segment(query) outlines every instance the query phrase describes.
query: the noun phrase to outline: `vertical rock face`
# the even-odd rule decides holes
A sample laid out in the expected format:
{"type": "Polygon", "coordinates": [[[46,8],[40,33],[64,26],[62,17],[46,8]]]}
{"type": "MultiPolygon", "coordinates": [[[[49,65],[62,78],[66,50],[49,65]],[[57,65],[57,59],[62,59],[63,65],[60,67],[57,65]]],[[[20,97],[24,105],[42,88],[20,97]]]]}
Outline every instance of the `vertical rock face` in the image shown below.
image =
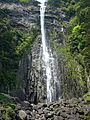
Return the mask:
{"type": "Polygon", "coordinates": [[[39,61],[40,63],[39,58],[40,50],[41,40],[40,36],[38,36],[37,41],[33,46],[31,51],[30,49],[27,55],[25,54],[20,62],[19,71],[18,70],[19,81],[18,96],[23,100],[27,99],[29,101],[32,103],[37,103],[39,100],[41,95],[40,94],[42,93],[41,84],[37,81],[39,81],[40,70],[39,69],[39,61]],[[39,95],[39,99],[38,97],[39,95]]]}
{"type": "MultiPolygon", "coordinates": [[[[17,87],[18,87],[17,91],[18,91],[17,93],[18,95],[21,99],[22,100],[28,99],[29,100],[32,102],[36,103],[37,93],[37,85],[38,71],[37,73],[38,63],[39,51],[40,40],[41,39],[37,38],[37,42],[34,45],[32,50],[28,50],[28,51],[27,55],[26,53],[23,54],[23,58],[20,58],[19,64],[18,75],[17,81],[18,85],[17,87]]],[[[37,29],[37,32],[40,32],[40,26],[39,11],[39,7],[32,4],[27,5],[23,5],[18,3],[8,3],[0,2],[0,8],[6,11],[5,12],[9,17],[11,21],[12,26],[17,27],[24,33],[30,34],[30,30],[32,27],[37,29]]]]}
{"type": "MultiPolygon", "coordinates": [[[[17,93],[18,97],[22,100],[27,100],[31,102],[32,103],[46,102],[47,100],[47,90],[46,79],[47,81],[46,74],[46,70],[44,66],[44,63],[42,59],[42,45],[41,34],[40,34],[39,34],[36,41],[32,47],[33,48],[27,51],[29,52],[22,55],[24,56],[20,59],[19,63],[18,76],[17,80],[18,86],[17,93]]],[[[55,97],[53,94],[53,101],[58,100],[61,96],[64,97],[66,93],[70,98],[74,96],[71,85],[74,89],[74,83],[72,86],[73,81],[69,79],[65,78],[64,73],[65,72],[67,73],[67,70],[65,71],[65,63],[61,60],[62,56],[60,52],[60,51],[55,52],[55,48],[56,49],[52,41],[53,41],[60,46],[63,46],[65,43],[66,39],[65,30],[60,22],[60,20],[65,20],[66,23],[68,23],[64,13],[60,8],[57,8],[57,11],[59,12],[55,12],[55,8],[46,8],[45,19],[45,25],[46,43],[48,47],[49,48],[47,48],[50,54],[50,58],[51,56],[55,59],[50,61],[51,70],[52,78],[52,83],[51,83],[53,87],[55,86],[54,91],[55,89],[55,97]],[[58,81],[54,83],[54,79],[57,79],[58,81]],[[68,87],[66,87],[66,83],[68,83],[68,87]],[[65,92],[68,91],[67,93],[65,92]]],[[[28,33],[29,30],[32,26],[37,29],[38,32],[40,33],[40,13],[39,8],[38,6],[30,5],[25,6],[25,5],[10,3],[12,4],[6,3],[0,3],[0,8],[4,9],[6,5],[8,8],[9,9],[5,12],[9,15],[12,22],[12,26],[16,26],[25,33],[28,33]]],[[[76,94],[77,94],[78,97],[79,90],[78,90],[76,94]]]]}
{"type": "MultiPolygon", "coordinates": [[[[37,40],[33,46],[31,51],[29,51],[27,55],[24,55],[24,56],[20,63],[19,69],[19,73],[21,73],[21,75],[19,74],[19,93],[18,92],[19,97],[23,100],[26,99],[30,101],[32,103],[46,102],[47,100],[47,82],[46,69],[44,64],[45,64],[43,60],[43,52],[42,54],[43,49],[42,44],[41,35],[38,35],[37,40]],[[21,94],[22,96],[19,95],[21,94]],[[24,77],[21,77],[22,76],[24,77]],[[21,82],[22,81],[24,82],[21,82]]],[[[51,86],[53,90],[52,97],[52,101],[54,101],[58,100],[61,95],[60,84],[60,71],[58,65],[59,67],[58,61],[58,57],[54,49],[52,44],[51,43],[50,38],[50,34],[54,34],[53,33],[55,30],[56,37],[56,41],[60,42],[59,41],[59,39],[57,37],[58,32],[60,31],[62,26],[59,24],[58,19],[56,15],[52,15],[48,12],[49,8],[47,10],[46,8],[45,22],[45,26],[46,42],[47,48],[49,52],[50,58],[49,63],[50,61],[51,74],[52,78],[51,79],[51,86]],[[54,59],[51,59],[52,58],[54,59]]],[[[63,41],[62,39],[62,43],[63,45],[63,41]]],[[[63,32],[62,35],[63,37],[63,32]]],[[[39,20],[40,22],[40,19],[39,20]]]]}
{"type": "MultiPolygon", "coordinates": [[[[42,57],[42,44],[41,35],[39,35],[37,36],[37,40],[34,44],[31,50],[29,50],[27,54],[25,53],[23,54],[23,58],[20,59],[19,63],[18,76],[17,81],[18,85],[17,94],[21,100],[27,100],[31,102],[32,103],[46,102],[47,100],[47,83],[46,71],[42,57]]],[[[6,13],[9,15],[12,22],[12,26],[16,26],[17,27],[25,33],[28,33],[29,29],[33,26],[35,28],[40,32],[40,14],[39,7],[37,6],[31,5],[27,5],[27,6],[19,4],[13,3],[6,3],[2,2],[4,3],[0,3],[1,8],[4,9],[7,7],[6,13]]],[[[49,12],[50,8],[48,8],[46,9],[45,22],[45,27],[46,41],[47,39],[46,43],[48,47],[47,48],[50,54],[50,58],[51,57],[55,59],[53,60],[50,59],[50,64],[52,77],[52,81],[51,83],[54,90],[55,95],[53,95],[53,101],[58,100],[60,96],[60,84],[59,84],[53,80],[57,78],[59,83],[60,81],[60,72],[58,66],[58,57],[54,49],[53,48],[53,44],[51,44],[50,39],[50,35],[55,33],[56,38],[55,40],[59,42],[59,40],[57,37],[58,32],[60,31],[62,26],[59,24],[57,15],[54,15],[53,11],[52,13],[49,12]]],[[[61,11],[60,9],[60,14],[58,15],[61,15],[61,11]]],[[[63,39],[61,42],[62,42],[63,45],[63,39]]]]}

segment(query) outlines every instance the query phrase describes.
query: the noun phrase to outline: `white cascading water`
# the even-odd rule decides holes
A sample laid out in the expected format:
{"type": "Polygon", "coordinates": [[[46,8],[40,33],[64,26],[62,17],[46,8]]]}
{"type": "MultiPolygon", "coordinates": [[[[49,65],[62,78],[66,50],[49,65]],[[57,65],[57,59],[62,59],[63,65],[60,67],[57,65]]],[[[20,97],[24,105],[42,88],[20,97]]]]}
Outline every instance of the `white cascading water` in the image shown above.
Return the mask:
{"type": "Polygon", "coordinates": [[[49,55],[46,45],[45,34],[44,21],[45,7],[44,2],[45,4],[45,0],[42,0],[40,9],[41,23],[41,28],[42,40],[43,54],[43,60],[45,63],[46,69],[47,83],[47,101],[50,102],[52,101],[51,97],[52,93],[51,95],[50,85],[51,75],[51,71],[49,61],[49,55]]]}
{"type": "Polygon", "coordinates": [[[45,32],[44,23],[45,9],[45,1],[47,0],[36,0],[39,1],[41,3],[40,6],[40,13],[41,23],[41,27],[42,41],[42,47],[43,51],[42,55],[43,53],[42,58],[44,62],[44,66],[46,71],[47,82],[46,80],[47,84],[46,82],[47,88],[47,102],[51,102],[56,100],[56,89],[60,88],[60,87],[57,80],[57,75],[54,73],[57,73],[57,71],[55,71],[54,60],[53,56],[51,52],[51,49],[49,48],[48,47],[46,44],[45,32]],[[53,71],[52,69],[53,67],[53,71]]]}

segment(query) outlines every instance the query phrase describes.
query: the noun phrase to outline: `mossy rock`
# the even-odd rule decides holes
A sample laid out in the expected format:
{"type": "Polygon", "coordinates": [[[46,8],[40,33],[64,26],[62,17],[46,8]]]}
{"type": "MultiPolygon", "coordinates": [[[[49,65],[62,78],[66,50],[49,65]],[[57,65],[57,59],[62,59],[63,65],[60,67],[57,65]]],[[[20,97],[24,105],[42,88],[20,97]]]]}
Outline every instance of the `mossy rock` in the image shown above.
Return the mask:
{"type": "Polygon", "coordinates": [[[14,120],[16,115],[17,114],[13,111],[17,109],[18,109],[18,105],[16,105],[13,99],[11,99],[13,98],[3,93],[0,93],[0,114],[1,112],[0,120],[5,119],[5,120],[9,120],[13,119],[14,120]]]}
{"type": "Polygon", "coordinates": [[[85,94],[84,97],[84,101],[86,101],[89,105],[90,103],[90,92],[89,92],[85,94]]]}
{"type": "Polygon", "coordinates": [[[88,120],[90,120],[90,115],[85,118],[88,120]]]}
{"type": "Polygon", "coordinates": [[[11,97],[3,93],[0,93],[0,102],[1,102],[6,105],[7,104],[14,104],[14,101],[10,98],[11,97]]]}
{"type": "Polygon", "coordinates": [[[53,108],[53,105],[51,105],[50,108],[53,108]]]}

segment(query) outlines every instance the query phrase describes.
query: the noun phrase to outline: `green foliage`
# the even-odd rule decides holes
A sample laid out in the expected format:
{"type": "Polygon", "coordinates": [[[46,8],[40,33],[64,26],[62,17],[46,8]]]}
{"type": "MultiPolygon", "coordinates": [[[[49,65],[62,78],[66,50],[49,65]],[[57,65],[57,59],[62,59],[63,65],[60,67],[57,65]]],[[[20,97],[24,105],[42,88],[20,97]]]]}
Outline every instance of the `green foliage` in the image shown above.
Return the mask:
{"type": "Polygon", "coordinates": [[[72,4],[68,6],[67,11],[67,16],[68,14],[70,18],[71,17],[75,15],[75,9],[72,4]]]}
{"type": "Polygon", "coordinates": [[[3,102],[6,107],[8,108],[8,104],[11,103],[9,104],[14,104],[13,100],[9,98],[10,97],[5,94],[1,93],[0,94],[0,102],[3,102]]]}
{"type": "Polygon", "coordinates": [[[25,3],[29,3],[31,1],[29,0],[19,0],[22,4],[22,2],[25,3]]]}
{"type": "Polygon", "coordinates": [[[11,23],[9,19],[9,15],[8,17],[3,10],[0,10],[0,85],[1,91],[5,91],[7,92],[8,90],[12,90],[13,88],[13,91],[16,87],[17,72],[19,59],[20,58],[22,57],[24,53],[27,53],[28,49],[29,49],[33,46],[32,45],[36,39],[36,37],[38,33],[37,31],[36,33],[36,28],[31,28],[28,34],[25,34],[22,32],[17,28],[11,26],[11,23]]]}
{"type": "Polygon", "coordinates": [[[85,96],[89,95],[90,97],[90,91],[86,93],[85,96]]]}
{"type": "Polygon", "coordinates": [[[55,0],[51,1],[53,0],[48,0],[48,4],[50,7],[54,7],[52,6],[57,7],[60,5],[61,1],[59,0],[55,0]]]}
{"type": "MultiPolygon", "coordinates": [[[[37,1],[33,0],[3,0],[5,1],[3,2],[15,3],[25,3],[23,4],[35,3],[37,4],[37,1]]],[[[4,1],[2,0],[0,0],[2,2],[4,1]]]]}
{"type": "Polygon", "coordinates": [[[35,8],[36,7],[32,6],[28,9],[33,10],[35,10],[35,8]]]}
{"type": "MultiPolygon", "coordinates": [[[[5,118],[5,120],[9,120],[7,119],[11,120],[11,115],[10,113],[15,111],[13,110],[16,109],[17,111],[18,107],[14,102],[11,97],[5,94],[1,93],[0,94],[0,104],[1,102],[0,107],[0,111],[2,114],[2,116],[0,116],[0,119],[1,120],[3,119],[1,117],[4,116],[5,118]]],[[[12,119],[14,120],[15,119],[15,115],[12,116],[13,118],[12,119]]]]}
{"type": "MultiPolygon", "coordinates": [[[[4,0],[5,3],[6,2],[18,2],[20,0],[4,0]]],[[[4,1],[2,0],[0,0],[2,2],[4,1]]]]}
{"type": "Polygon", "coordinates": [[[75,58],[75,62],[76,60],[81,67],[80,68],[81,74],[80,72],[81,76],[81,82],[82,80],[81,84],[84,86],[87,86],[87,77],[86,77],[88,73],[90,64],[89,59],[90,52],[89,51],[90,46],[89,45],[89,27],[88,27],[90,23],[89,24],[90,9],[89,4],[87,4],[88,2],[88,0],[87,1],[87,2],[85,2],[82,0],[78,2],[77,2],[75,6],[75,8],[77,4],[77,8],[75,10],[75,17],[74,15],[73,19],[71,19],[70,23],[67,29],[68,38],[67,42],[67,46],[69,49],[69,51],[72,57],[75,58]]]}
{"type": "Polygon", "coordinates": [[[89,96],[85,97],[86,102],[88,100],[90,100],[90,96],[89,96]]]}
{"type": "Polygon", "coordinates": [[[90,63],[88,59],[88,55],[90,55],[89,48],[90,48],[89,43],[90,43],[89,40],[89,30],[90,32],[88,25],[89,27],[90,22],[89,24],[89,20],[90,12],[89,14],[90,8],[88,7],[85,8],[78,12],[77,10],[77,16],[74,17],[70,22],[70,24],[68,28],[67,27],[68,39],[68,44],[70,48],[71,53],[73,54],[73,53],[77,54],[77,53],[82,55],[83,57],[84,55],[84,59],[85,61],[84,62],[88,61],[87,64],[86,64],[87,68],[87,71],[89,66],[87,65],[88,63],[90,66],[90,63]]]}
{"type": "Polygon", "coordinates": [[[76,5],[74,4],[78,1],[74,0],[55,0],[51,1],[53,0],[48,0],[48,4],[51,8],[52,6],[57,7],[68,7],[70,5],[76,5]]]}
{"type": "MultiPolygon", "coordinates": [[[[58,44],[54,39],[55,39],[55,35],[54,31],[53,34],[51,37],[51,43],[52,43],[54,48],[58,53],[61,57],[62,56],[60,59],[60,64],[65,66],[63,68],[64,80],[60,83],[65,86],[64,87],[62,91],[64,91],[64,96],[67,97],[68,97],[68,94],[72,95],[72,94],[77,97],[78,92],[79,94],[79,96],[85,94],[83,93],[87,92],[87,76],[89,75],[90,69],[90,42],[89,38],[90,30],[89,25],[90,27],[90,4],[88,0],[87,1],[81,0],[55,0],[52,2],[59,2],[58,7],[61,7],[64,12],[65,12],[66,16],[67,18],[68,16],[69,23],[68,28],[65,24],[66,21],[62,21],[63,26],[66,28],[67,35],[67,39],[65,44],[62,46],[61,47],[59,42],[58,44]],[[69,89],[67,88],[70,87],[69,89]],[[73,94],[72,92],[73,90],[73,94]]],[[[62,37],[59,32],[58,36],[61,38],[63,38],[62,37]]],[[[48,4],[51,6],[51,4],[50,4],[51,0],[49,0],[48,4]]],[[[52,4],[52,5],[56,7],[57,5],[56,4],[52,4]]]]}
{"type": "Polygon", "coordinates": [[[18,40],[18,46],[16,48],[16,52],[19,56],[22,55],[23,55],[23,53],[28,51],[28,49],[32,47],[33,42],[35,41],[35,36],[36,38],[35,34],[37,34],[37,32],[35,33],[34,34],[33,30],[36,30],[32,28],[31,31],[33,32],[29,35],[27,35],[23,33],[21,38],[19,42],[18,40]]]}

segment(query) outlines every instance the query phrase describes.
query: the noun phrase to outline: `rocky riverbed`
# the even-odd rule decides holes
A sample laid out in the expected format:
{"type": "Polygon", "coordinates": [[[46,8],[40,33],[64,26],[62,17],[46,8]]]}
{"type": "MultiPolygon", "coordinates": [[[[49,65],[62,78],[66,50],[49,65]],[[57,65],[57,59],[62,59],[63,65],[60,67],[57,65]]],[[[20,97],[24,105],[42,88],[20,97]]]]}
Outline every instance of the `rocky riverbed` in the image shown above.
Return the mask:
{"type": "Polygon", "coordinates": [[[85,95],[83,98],[78,98],[80,99],[75,98],[68,100],[62,100],[51,103],[38,103],[37,105],[33,104],[31,104],[27,101],[23,101],[23,102],[18,99],[20,98],[15,97],[11,97],[7,95],[3,94],[0,94],[0,120],[89,120],[90,118],[90,94],[85,95]]]}

